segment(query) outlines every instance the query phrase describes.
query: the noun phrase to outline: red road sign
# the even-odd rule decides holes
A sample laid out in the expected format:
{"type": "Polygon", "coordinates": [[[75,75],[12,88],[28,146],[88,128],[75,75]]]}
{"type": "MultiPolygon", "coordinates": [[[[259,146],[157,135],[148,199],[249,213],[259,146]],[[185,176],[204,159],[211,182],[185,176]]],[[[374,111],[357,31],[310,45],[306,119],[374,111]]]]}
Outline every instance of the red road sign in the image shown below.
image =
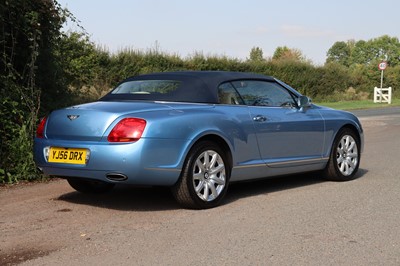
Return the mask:
{"type": "Polygon", "coordinates": [[[379,63],[378,67],[380,71],[381,70],[385,70],[387,66],[387,63],[385,61],[381,61],[383,62],[379,63]]]}

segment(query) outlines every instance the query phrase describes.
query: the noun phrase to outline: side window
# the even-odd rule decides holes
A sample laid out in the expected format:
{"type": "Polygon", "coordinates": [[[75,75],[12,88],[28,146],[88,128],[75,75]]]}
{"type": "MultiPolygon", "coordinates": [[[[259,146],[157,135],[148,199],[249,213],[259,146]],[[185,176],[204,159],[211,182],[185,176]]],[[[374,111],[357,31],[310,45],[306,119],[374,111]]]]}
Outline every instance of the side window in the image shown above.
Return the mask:
{"type": "Polygon", "coordinates": [[[244,104],[238,93],[232,85],[231,83],[224,83],[219,86],[218,91],[219,103],[221,104],[238,105],[242,105],[244,104]]]}
{"type": "Polygon", "coordinates": [[[264,81],[248,80],[241,81],[235,81],[231,83],[234,88],[238,92],[240,96],[243,100],[245,105],[259,106],[282,107],[292,107],[296,106],[296,104],[292,94],[280,85],[275,82],[264,81]]]}

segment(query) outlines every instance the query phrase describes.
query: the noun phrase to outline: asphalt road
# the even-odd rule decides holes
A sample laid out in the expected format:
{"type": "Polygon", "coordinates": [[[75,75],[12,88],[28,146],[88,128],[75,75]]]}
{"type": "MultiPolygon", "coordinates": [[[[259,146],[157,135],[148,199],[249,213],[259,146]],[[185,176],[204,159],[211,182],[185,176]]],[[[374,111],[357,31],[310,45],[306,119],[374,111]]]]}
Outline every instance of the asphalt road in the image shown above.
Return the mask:
{"type": "Polygon", "coordinates": [[[284,178],[231,185],[223,206],[208,210],[197,211],[181,209],[175,202],[168,189],[152,188],[117,187],[112,193],[100,196],[86,196],[73,191],[63,180],[4,188],[0,188],[0,265],[13,265],[19,263],[23,265],[400,265],[400,109],[390,113],[360,114],[365,131],[365,146],[358,178],[350,182],[323,182],[318,174],[296,175],[284,178]]]}
{"type": "Polygon", "coordinates": [[[357,116],[361,118],[366,117],[377,116],[392,115],[396,115],[400,114],[400,107],[387,107],[383,108],[370,109],[354,110],[350,111],[355,114],[357,116]]]}

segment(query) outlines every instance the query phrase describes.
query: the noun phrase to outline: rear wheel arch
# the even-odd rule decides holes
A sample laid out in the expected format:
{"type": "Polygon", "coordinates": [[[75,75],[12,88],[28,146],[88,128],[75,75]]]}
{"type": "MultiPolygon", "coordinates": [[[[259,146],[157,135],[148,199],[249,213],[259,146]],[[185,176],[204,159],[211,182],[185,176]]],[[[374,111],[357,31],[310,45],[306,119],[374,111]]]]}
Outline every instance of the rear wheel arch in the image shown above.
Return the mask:
{"type": "Polygon", "coordinates": [[[211,134],[203,136],[194,142],[191,146],[190,150],[199,143],[205,141],[213,142],[221,148],[225,154],[227,158],[229,165],[230,169],[233,165],[233,158],[231,148],[228,144],[226,140],[220,136],[215,134],[211,134]]]}

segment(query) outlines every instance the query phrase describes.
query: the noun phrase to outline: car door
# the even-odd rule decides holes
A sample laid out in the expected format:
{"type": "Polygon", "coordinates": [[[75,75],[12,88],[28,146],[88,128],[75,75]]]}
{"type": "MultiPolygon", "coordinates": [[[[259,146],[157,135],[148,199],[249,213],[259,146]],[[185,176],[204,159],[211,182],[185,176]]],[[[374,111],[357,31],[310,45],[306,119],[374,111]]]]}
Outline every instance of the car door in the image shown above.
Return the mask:
{"type": "Polygon", "coordinates": [[[306,164],[312,163],[321,159],[322,155],[324,139],[324,122],[318,110],[313,108],[298,108],[296,101],[298,96],[294,95],[281,85],[274,81],[250,80],[245,81],[236,81],[231,83],[238,92],[244,104],[248,106],[250,115],[252,117],[257,138],[260,155],[262,159],[271,167],[282,167],[306,164]]]}

